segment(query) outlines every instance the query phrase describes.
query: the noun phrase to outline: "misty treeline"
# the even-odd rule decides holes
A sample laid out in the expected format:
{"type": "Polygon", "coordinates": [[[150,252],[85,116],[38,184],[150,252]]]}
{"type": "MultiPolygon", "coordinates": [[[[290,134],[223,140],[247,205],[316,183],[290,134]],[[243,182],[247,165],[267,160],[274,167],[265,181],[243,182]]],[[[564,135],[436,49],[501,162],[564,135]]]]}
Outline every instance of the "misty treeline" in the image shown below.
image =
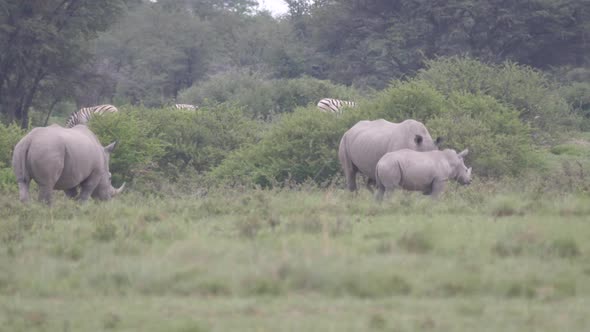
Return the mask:
{"type": "Polygon", "coordinates": [[[270,80],[283,80],[308,77],[353,87],[359,91],[385,88],[393,79],[413,76],[429,60],[440,56],[467,55],[489,63],[498,63],[508,60],[568,77],[588,66],[590,54],[590,0],[530,0],[526,1],[472,0],[431,1],[411,0],[284,0],[289,6],[288,14],[278,18],[257,10],[257,2],[253,0],[2,0],[0,4],[0,115],[3,123],[15,122],[23,128],[46,123],[52,112],[71,111],[79,107],[107,103],[160,107],[177,102],[202,103],[216,97],[195,93],[181,93],[191,87],[195,89],[221,77],[251,75],[270,80]]]}

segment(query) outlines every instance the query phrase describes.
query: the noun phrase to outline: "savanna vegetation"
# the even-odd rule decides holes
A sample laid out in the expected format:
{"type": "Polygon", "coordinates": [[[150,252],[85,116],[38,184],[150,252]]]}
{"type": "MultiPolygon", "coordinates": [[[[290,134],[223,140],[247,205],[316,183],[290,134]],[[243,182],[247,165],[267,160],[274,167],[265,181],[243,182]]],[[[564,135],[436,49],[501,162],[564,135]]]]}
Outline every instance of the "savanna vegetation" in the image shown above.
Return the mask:
{"type": "Polygon", "coordinates": [[[447,2],[287,0],[290,10],[283,18],[257,11],[254,1],[143,1],[106,0],[100,1],[4,1],[0,9],[0,331],[140,330],[145,331],[373,330],[392,331],[582,331],[590,328],[590,245],[590,76],[588,57],[589,1],[530,1],[525,4],[477,0],[447,2]],[[346,192],[336,153],[341,135],[359,120],[381,118],[396,122],[411,118],[424,122],[433,137],[444,136],[444,147],[470,150],[465,164],[473,167],[474,181],[470,187],[451,185],[440,200],[400,191],[379,205],[365,188],[355,195],[346,192]],[[93,119],[89,125],[104,144],[120,141],[109,165],[115,187],[127,181],[126,193],[109,202],[76,203],[58,194],[51,208],[36,202],[21,205],[11,165],[12,148],[32,127],[65,122],[68,113],[80,107],[111,102],[121,111],[93,119]],[[314,104],[325,96],[357,101],[358,106],[339,116],[319,112],[314,104]],[[172,109],[170,105],[177,102],[199,105],[196,111],[172,109]]]}

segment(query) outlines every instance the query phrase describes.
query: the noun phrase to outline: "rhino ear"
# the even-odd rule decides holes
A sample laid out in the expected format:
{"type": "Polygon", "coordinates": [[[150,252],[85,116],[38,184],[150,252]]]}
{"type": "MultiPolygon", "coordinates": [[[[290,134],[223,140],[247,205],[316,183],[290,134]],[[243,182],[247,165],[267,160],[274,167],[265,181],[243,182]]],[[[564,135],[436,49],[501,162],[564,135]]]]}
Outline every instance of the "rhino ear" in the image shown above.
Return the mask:
{"type": "Polygon", "coordinates": [[[417,145],[418,145],[422,144],[423,141],[423,137],[420,135],[416,134],[414,140],[417,145]]]}
{"type": "Polygon", "coordinates": [[[470,150],[466,149],[464,150],[457,155],[461,158],[464,158],[468,153],[469,151],[470,150]]]}
{"type": "Polygon", "coordinates": [[[440,146],[444,141],[444,138],[442,137],[437,137],[436,141],[435,139],[435,144],[436,146],[440,146]]]}
{"type": "Polygon", "coordinates": [[[110,154],[111,153],[113,152],[115,148],[118,143],[118,141],[114,141],[114,142],[105,147],[104,148],[105,152],[110,154]]]}

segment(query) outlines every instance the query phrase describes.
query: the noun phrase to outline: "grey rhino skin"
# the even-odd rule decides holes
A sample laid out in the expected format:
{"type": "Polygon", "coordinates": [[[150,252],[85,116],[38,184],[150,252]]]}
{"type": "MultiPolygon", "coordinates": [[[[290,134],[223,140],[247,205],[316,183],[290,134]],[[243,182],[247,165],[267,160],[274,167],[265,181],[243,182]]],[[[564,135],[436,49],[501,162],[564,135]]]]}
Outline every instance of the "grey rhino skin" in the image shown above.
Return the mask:
{"type": "Polygon", "coordinates": [[[58,125],[50,125],[52,126],[35,128],[18,142],[14,150],[12,163],[19,187],[19,194],[21,202],[27,202],[29,198],[29,186],[32,178],[39,186],[39,200],[51,204],[52,190],[65,190],[67,197],[77,197],[77,187],[81,186],[79,201],[86,201],[91,196],[98,199],[107,200],[122,191],[124,184],[118,189],[113,188],[110,181],[109,162],[109,155],[114,149],[116,142],[103,148],[96,136],[84,125],[79,125],[72,128],[64,128],[58,125]]]}
{"type": "Polygon", "coordinates": [[[393,123],[382,119],[370,121],[368,120],[360,121],[343,134],[339,147],[339,159],[345,175],[348,189],[353,192],[357,189],[356,178],[357,171],[368,177],[367,187],[371,190],[370,185],[375,179],[375,168],[381,157],[387,153],[405,148],[422,151],[438,150],[438,145],[441,141],[441,137],[433,141],[426,127],[419,121],[409,119],[399,123],[393,123]]]}
{"type": "Polygon", "coordinates": [[[446,149],[442,151],[437,151],[419,152],[407,149],[397,151],[388,153],[383,156],[377,164],[375,172],[376,178],[377,191],[375,198],[380,202],[383,198],[385,191],[392,191],[397,188],[401,188],[412,191],[420,191],[435,198],[439,196],[443,191],[448,180],[454,180],[464,185],[470,184],[471,180],[471,168],[467,168],[464,163],[464,157],[469,153],[467,149],[459,153],[451,149],[446,149]]]}

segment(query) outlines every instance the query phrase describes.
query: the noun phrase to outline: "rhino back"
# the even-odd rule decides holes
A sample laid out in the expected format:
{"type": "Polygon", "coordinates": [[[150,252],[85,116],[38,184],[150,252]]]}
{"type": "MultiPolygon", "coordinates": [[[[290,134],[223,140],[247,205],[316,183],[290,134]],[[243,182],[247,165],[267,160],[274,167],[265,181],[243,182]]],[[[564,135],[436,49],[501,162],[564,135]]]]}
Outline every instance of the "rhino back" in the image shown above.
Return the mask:
{"type": "Polygon", "coordinates": [[[76,128],[68,129],[57,126],[50,126],[32,133],[32,138],[27,159],[27,163],[31,173],[37,182],[44,184],[54,184],[54,189],[69,189],[78,185],[92,175],[101,173],[105,167],[105,159],[102,147],[94,135],[86,128],[76,128]]]}
{"type": "Polygon", "coordinates": [[[406,149],[386,154],[384,158],[388,164],[393,160],[399,164],[402,172],[402,188],[409,190],[427,190],[435,179],[443,180],[449,177],[451,170],[447,156],[443,151],[432,151],[422,152],[406,149]]]}
{"type": "Polygon", "coordinates": [[[423,124],[414,120],[407,120],[400,123],[393,123],[382,119],[371,121],[362,121],[358,123],[346,132],[347,138],[346,147],[348,156],[354,165],[364,174],[373,179],[375,178],[375,168],[380,158],[388,152],[395,151],[406,148],[411,149],[418,148],[414,140],[416,135],[421,135],[424,139],[424,141],[434,146],[434,144],[427,130],[423,124]]]}

